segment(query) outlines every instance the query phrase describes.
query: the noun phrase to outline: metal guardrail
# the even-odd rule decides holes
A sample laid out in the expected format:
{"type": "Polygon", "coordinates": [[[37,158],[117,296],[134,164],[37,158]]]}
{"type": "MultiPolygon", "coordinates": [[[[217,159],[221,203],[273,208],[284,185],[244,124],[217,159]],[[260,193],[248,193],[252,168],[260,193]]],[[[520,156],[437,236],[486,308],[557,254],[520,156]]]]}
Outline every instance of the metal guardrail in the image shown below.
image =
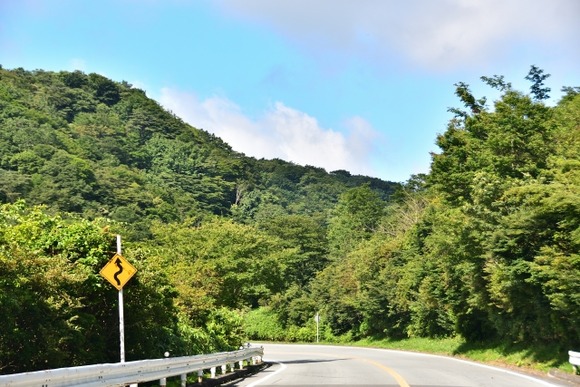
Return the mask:
{"type": "Polygon", "coordinates": [[[580,374],[580,352],[570,351],[568,352],[569,356],[569,362],[572,364],[573,368],[575,374],[580,374]]]}
{"type": "Polygon", "coordinates": [[[157,380],[164,381],[166,377],[181,376],[182,385],[185,385],[186,375],[205,370],[211,370],[212,376],[215,375],[215,367],[222,367],[223,371],[227,365],[231,366],[245,360],[252,361],[253,363],[260,362],[263,355],[263,347],[248,347],[232,352],[227,352],[205,355],[146,360],[118,363],[108,363],[30,372],[16,374],[0,375],[0,386],[21,387],[56,387],[79,386],[94,387],[135,385],[139,383],[157,380]]]}

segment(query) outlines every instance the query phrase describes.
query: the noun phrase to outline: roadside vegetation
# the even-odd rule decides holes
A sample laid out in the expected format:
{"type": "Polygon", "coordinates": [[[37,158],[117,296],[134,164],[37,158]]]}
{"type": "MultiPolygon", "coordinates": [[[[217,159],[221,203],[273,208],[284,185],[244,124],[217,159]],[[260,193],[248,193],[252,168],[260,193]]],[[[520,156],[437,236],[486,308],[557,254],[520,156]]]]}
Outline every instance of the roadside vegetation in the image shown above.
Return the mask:
{"type": "Polygon", "coordinates": [[[529,372],[545,374],[552,369],[558,369],[567,373],[572,373],[572,367],[568,361],[567,351],[558,344],[535,346],[522,343],[508,343],[500,341],[494,342],[470,342],[460,337],[451,337],[438,339],[428,338],[412,338],[400,340],[381,340],[365,339],[354,344],[380,348],[412,351],[457,357],[500,367],[522,369],[529,372]]]}

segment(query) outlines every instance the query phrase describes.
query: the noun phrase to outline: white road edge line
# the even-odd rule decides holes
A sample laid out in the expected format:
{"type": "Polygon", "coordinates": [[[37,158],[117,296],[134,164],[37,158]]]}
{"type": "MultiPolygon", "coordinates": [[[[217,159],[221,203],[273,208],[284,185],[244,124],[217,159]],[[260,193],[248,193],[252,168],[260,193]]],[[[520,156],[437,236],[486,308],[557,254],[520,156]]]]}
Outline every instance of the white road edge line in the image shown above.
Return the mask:
{"type": "Polygon", "coordinates": [[[281,367],[277,370],[271,374],[267,375],[264,377],[248,385],[247,387],[254,387],[260,384],[279,373],[285,370],[287,367],[284,363],[280,362],[273,362],[280,365],[281,367]]]}
{"type": "MultiPolygon", "coordinates": [[[[557,387],[561,384],[557,384],[532,376],[499,367],[492,366],[474,361],[456,358],[455,357],[417,352],[392,349],[361,347],[353,346],[352,348],[376,351],[380,352],[381,351],[410,354],[427,357],[435,357],[444,358],[459,362],[470,364],[478,367],[485,368],[520,377],[548,387],[557,387]]],[[[327,347],[344,349],[344,346],[326,345],[306,344],[305,347],[311,347],[320,348],[327,347]]],[[[252,385],[247,387],[254,387],[252,385]]]]}
{"type": "MultiPolygon", "coordinates": [[[[550,387],[558,387],[559,385],[544,380],[537,377],[532,376],[524,374],[519,372],[513,371],[499,367],[492,366],[474,361],[447,356],[432,354],[407,351],[396,350],[377,348],[365,348],[378,351],[388,351],[397,352],[410,353],[421,356],[430,357],[435,357],[444,358],[459,362],[464,363],[483,368],[489,369],[519,377],[550,387]]],[[[363,348],[365,347],[355,347],[358,348],[363,348]]]]}

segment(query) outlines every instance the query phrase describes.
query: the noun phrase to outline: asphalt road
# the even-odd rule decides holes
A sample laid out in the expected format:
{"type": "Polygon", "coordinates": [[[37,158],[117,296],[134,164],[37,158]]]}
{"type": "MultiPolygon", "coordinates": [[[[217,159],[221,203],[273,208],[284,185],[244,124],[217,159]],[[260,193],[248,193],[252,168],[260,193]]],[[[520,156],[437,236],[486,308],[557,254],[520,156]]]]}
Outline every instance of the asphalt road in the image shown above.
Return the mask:
{"type": "Polygon", "coordinates": [[[447,357],[399,351],[363,348],[317,345],[264,344],[264,361],[272,363],[270,367],[248,378],[227,385],[233,387],[313,386],[408,387],[469,387],[474,386],[515,387],[564,386],[556,380],[541,379],[507,370],[447,357]]]}

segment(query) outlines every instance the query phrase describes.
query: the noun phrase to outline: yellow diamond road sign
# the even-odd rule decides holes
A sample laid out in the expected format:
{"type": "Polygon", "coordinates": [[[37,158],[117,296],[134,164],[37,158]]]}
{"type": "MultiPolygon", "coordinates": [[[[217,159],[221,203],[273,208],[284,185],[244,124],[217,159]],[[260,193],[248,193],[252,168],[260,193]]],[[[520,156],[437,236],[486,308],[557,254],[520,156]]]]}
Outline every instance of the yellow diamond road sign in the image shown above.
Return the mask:
{"type": "Polygon", "coordinates": [[[123,287],[136,272],[138,270],[128,262],[124,257],[119,254],[115,254],[109,262],[101,269],[100,274],[119,290],[121,290],[123,287]]]}

